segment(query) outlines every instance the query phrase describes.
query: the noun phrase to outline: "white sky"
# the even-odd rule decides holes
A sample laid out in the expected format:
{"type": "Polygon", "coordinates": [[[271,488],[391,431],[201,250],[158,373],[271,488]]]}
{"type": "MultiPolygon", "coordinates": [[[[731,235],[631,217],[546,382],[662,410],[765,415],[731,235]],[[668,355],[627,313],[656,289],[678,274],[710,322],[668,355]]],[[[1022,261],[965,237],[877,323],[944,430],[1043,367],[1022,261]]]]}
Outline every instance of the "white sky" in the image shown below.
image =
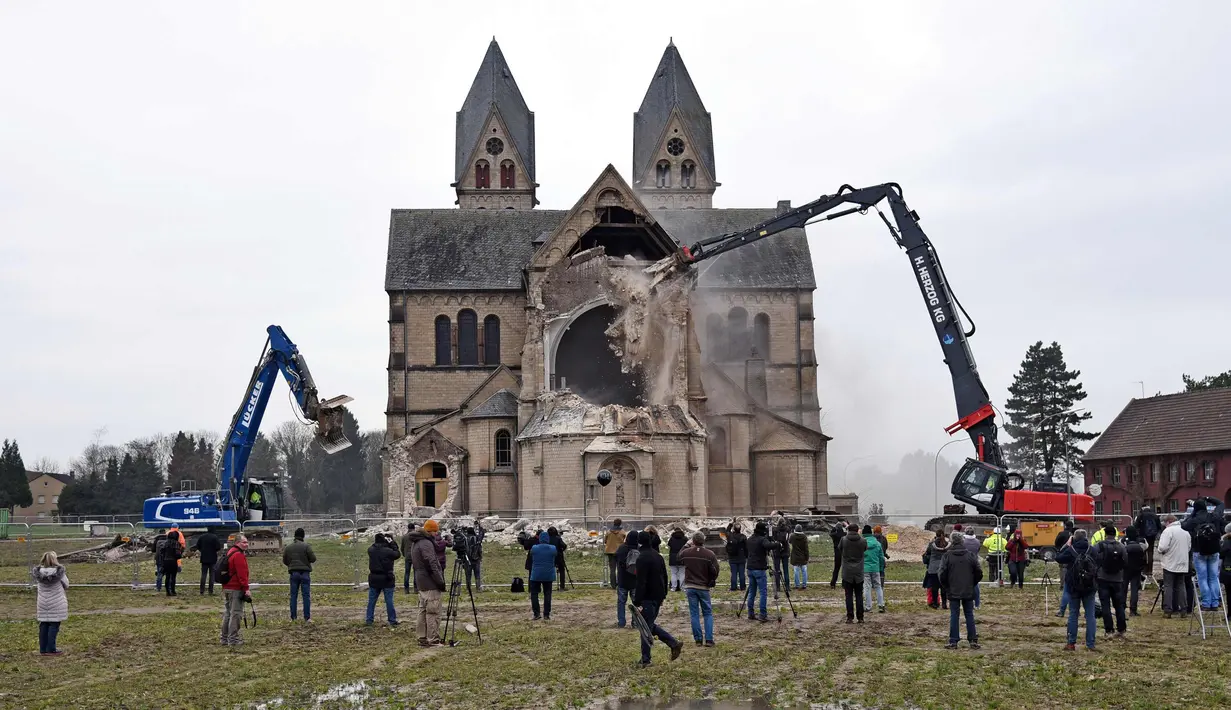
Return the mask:
{"type": "MultiPolygon", "coordinates": [[[[941,254],[954,289],[980,327],[972,346],[997,405],[1030,343],[1057,340],[1085,383],[1096,429],[1105,426],[1131,396],[1179,390],[1181,373],[1210,374],[1231,368],[1226,272],[1229,259],[1227,89],[1231,4],[1187,3],[1182,12],[1145,2],[1030,3],[705,3],[707,13],[661,2],[574,3],[420,3],[210,3],[209,9],[173,3],[0,3],[0,241],[0,436],[19,439],[27,462],[46,455],[66,462],[104,425],[113,443],[161,431],[223,429],[240,401],[269,323],[281,324],[306,355],[325,397],[347,392],[363,428],[383,426],[387,332],[383,274],[390,207],[450,207],[455,117],[492,35],[496,35],[536,119],[539,195],[545,208],[569,208],[609,161],[629,178],[632,116],[672,35],[713,118],[720,207],[772,206],[779,198],[801,203],[841,186],[898,181],[941,254]]],[[[816,270],[820,394],[834,475],[856,456],[892,472],[903,452],[945,444],[944,426],[955,420],[949,378],[908,265],[875,217],[853,216],[810,229],[816,270]]],[[[266,422],[290,418],[284,396],[277,394],[266,422]]],[[[953,459],[969,453],[961,443],[944,452],[953,459]]]]}

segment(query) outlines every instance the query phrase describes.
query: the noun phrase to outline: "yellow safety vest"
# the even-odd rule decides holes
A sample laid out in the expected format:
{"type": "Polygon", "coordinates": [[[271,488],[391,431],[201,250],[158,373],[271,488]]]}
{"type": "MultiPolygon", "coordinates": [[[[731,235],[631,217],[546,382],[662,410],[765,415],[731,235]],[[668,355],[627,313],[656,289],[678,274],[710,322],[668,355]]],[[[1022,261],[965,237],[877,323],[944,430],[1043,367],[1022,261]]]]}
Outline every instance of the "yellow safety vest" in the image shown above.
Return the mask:
{"type": "Polygon", "coordinates": [[[992,554],[1000,554],[1005,550],[1007,543],[1006,539],[1002,536],[998,534],[994,534],[985,540],[983,546],[992,554]]]}
{"type": "Polygon", "coordinates": [[[260,493],[254,490],[250,496],[250,501],[252,505],[260,505],[261,501],[260,493]]]}
{"type": "Polygon", "coordinates": [[[1091,537],[1091,544],[1096,545],[1102,541],[1106,538],[1106,534],[1103,528],[1099,528],[1091,537]]]}

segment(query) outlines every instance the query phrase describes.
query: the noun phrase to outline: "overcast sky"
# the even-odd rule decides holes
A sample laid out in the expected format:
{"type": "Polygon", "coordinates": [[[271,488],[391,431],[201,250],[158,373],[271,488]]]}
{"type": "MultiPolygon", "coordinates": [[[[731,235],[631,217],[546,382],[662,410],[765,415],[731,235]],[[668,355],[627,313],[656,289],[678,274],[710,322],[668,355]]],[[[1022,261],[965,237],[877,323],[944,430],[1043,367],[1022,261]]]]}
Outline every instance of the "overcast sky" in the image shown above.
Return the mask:
{"type": "MultiPolygon", "coordinates": [[[[324,396],[351,394],[361,427],[383,427],[387,333],[383,270],[390,208],[451,207],[455,115],[494,34],[536,118],[539,196],[545,208],[569,208],[608,162],[630,178],[632,116],[672,35],[713,118],[719,207],[772,206],[779,198],[801,203],[841,186],[898,181],[943,258],[951,284],[980,328],[971,345],[997,405],[1031,342],[1058,340],[1087,387],[1094,428],[1103,428],[1132,396],[1179,390],[1181,373],[1210,374],[1231,368],[1228,187],[1231,143],[1227,130],[1230,4],[1042,3],[705,3],[709,17],[659,1],[611,5],[459,2],[424,12],[425,3],[210,3],[208,9],[176,3],[0,3],[0,307],[0,437],[17,438],[28,462],[46,455],[66,462],[103,426],[112,443],[162,431],[224,429],[241,399],[269,323],[281,324],[306,356],[324,396]]],[[[835,491],[843,468],[857,456],[892,472],[904,451],[942,446],[955,415],[949,379],[909,265],[875,217],[852,216],[809,229],[817,277],[817,351],[835,491]]],[[[276,393],[267,423],[291,417],[285,397],[276,393]]],[[[944,455],[965,456],[967,445],[954,445],[944,455]]]]}

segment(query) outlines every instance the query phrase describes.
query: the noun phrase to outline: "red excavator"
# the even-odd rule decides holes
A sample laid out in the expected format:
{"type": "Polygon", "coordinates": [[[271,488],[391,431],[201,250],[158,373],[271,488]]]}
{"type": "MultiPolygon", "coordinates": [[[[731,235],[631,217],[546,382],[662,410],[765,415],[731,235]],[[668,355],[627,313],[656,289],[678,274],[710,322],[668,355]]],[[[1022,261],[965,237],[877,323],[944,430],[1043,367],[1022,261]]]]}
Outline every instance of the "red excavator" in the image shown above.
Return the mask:
{"type": "MultiPolygon", "coordinates": [[[[950,435],[966,430],[974,446],[977,457],[967,459],[953,482],[951,492],[955,499],[974,507],[985,525],[991,520],[985,516],[1067,516],[1084,522],[1093,519],[1093,497],[1073,493],[1068,483],[1032,480],[1029,487],[1024,476],[1008,471],[998,439],[995,412],[981,380],[967,340],[976,332],[972,322],[968,333],[957,315],[966,313],[952,292],[934,247],[920,227],[918,214],[906,205],[900,186],[893,182],[857,189],[845,184],[836,193],[783,212],[751,228],[704,239],[647,269],[660,281],[673,272],[791,229],[802,228],[815,220],[829,220],[874,208],[901,249],[908,257],[951,374],[959,419],[945,429],[950,435]],[[892,221],[877,206],[887,201],[892,221]]],[[[928,524],[961,522],[966,505],[945,506],[945,517],[933,519],[928,524]]]]}

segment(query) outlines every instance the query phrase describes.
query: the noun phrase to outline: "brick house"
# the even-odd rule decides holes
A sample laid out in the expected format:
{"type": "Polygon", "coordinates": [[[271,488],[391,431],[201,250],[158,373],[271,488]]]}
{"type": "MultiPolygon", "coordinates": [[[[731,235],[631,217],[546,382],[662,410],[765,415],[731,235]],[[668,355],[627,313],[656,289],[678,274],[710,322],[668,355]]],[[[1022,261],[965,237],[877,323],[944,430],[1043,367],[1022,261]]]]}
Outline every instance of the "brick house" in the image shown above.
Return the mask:
{"type": "Polygon", "coordinates": [[[1103,492],[1095,498],[1096,514],[1134,514],[1146,503],[1163,512],[1183,512],[1186,499],[1211,495],[1231,504],[1231,387],[1131,400],[1084,456],[1085,485],[1100,484],[1103,492]]]}
{"type": "Polygon", "coordinates": [[[622,311],[610,288],[686,243],[756,225],[790,204],[747,209],[713,208],[717,183],[711,119],[673,43],[664,52],[633,122],[633,162],[630,182],[609,164],[570,209],[537,209],[534,120],[498,45],[493,39],[456,120],[454,180],[458,209],[395,209],[391,212],[386,278],[389,307],[387,442],[383,454],[386,511],[394,513],[425,507],[472,513],[549,511],[561,516],[721,514],[827,505],[826,435],[821,432],[813,341],[813,272],[804,230],[795,230],[713,259],[699,273],[682,317],[645,335],[665,351],[647,371],[623,367],[608,333],[622,311]],[[611,472],[612,484],[599,486],[598,471],[611,472]]]}
{"type": "Polygon", "coordinates": [[[19,520],[23,518],[42,520],[48,520],[54,518],[58,511],[58,499],[64,487],[73,480],[71,476],[64,474],[27,471],[26,474],[33,499],[32,506],[15,508],[13,513],[14,519],[19,520]]]}

